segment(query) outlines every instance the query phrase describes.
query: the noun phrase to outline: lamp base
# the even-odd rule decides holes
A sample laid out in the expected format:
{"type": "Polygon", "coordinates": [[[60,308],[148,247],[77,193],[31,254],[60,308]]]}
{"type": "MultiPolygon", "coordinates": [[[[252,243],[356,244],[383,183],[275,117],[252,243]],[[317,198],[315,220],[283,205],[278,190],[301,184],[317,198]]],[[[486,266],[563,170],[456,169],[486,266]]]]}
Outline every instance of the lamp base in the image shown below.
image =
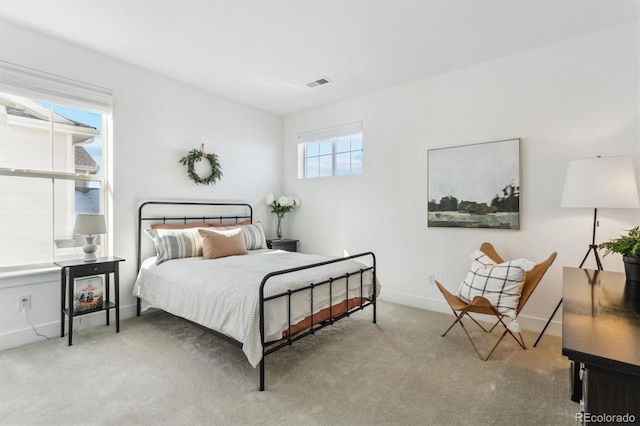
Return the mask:
{"type": "Polygon", "coordinates": [[[83,261],[86,262],[93,262],[97,261],[97,257],[95,252],[97,251],[97,245],[94,244],[95,239],[95,235],[85,235],[85,244],[83,247],[84,256],[83,261]]]}

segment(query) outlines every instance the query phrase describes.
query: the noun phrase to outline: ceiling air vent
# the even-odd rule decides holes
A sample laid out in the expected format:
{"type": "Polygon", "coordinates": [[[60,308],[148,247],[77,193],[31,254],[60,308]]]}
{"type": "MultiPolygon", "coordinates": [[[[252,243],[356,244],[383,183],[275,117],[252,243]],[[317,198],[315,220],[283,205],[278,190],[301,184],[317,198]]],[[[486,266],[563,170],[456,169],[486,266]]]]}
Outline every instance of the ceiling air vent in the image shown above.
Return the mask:
{"type": "Polygon", "coordinates": [[[307,87],[312,88],[327,84],[331,82],[331,80],[330,80],[325,77],[322,77],[314,81],[307,83],[306,84],[307,87]]]}

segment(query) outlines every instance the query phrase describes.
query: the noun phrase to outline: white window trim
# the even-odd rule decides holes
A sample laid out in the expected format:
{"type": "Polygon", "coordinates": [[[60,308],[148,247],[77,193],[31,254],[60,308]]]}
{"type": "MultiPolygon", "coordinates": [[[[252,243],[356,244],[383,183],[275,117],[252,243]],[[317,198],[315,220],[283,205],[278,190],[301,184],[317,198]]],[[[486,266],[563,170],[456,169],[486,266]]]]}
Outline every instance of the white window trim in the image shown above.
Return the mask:
{"type": "Polygon", "coordinates": [[[42,282],[51,282],[52,277],[59,279],[60,269],[59,267],[53,264],[41,264],[39,265],[32,265],[0,268],[0,289],[2,288],[15,287],[23,285],[30,285],[42,282]],[[33,276],[42,276],[38,281],[34,281],[33,276]]]}
{"type": "Polygon", "coordinates": [[[25,67],[0,60],[0,91],[32,98],[43,98],[49,101],[57,102],[64,105],[82,109],[86,109],[103,114],[110,114],[112,110],[112,104],[113,92],[109,89],[25,67]]]}
{"type": "Polygon", "coordinates": [[[321,140],[332,139],[332,174],[329,176],[317,176],[319,177],[342,176],[349,176],[353,174],[342,174],[338,175],[335,173],[336,165],[336,146],[335,139],[346,136],[363,132],[363,121],[358,121],[342,125],[305,132],[298,135],[298,179],[315,179],[306,176],[306,143],[321,140]]]}
{"type": "Polygon", "coordinates": [[[356,133],[362,132],[363,128],[363,121],[353,122],[353,123],[316,130],[302,133],[298,135],[298,142],[303,143],[316,140],[327,139],[349,135],[356,133]]]}
{"type": "MultiPolygon", "coordinates": [[[[108,116],[112,114],[113,92],[109,89],[11,63],[0,60],[0,92],[5,92],[20,96],[45,100],[67,106],[90,111],[108,116]]],[[[113,170],[110,160],[111,147],[105,142],[110,140],[111,128],[111,120],[107,120],[107,125],[103,125],[103,174],[99,176],[86,175],[81,173],[5,168],[0,168],[0,175],[18,177],[52,178],[50,179],[97,181],[101,183],[104,211],[108,230],[113,229],[110,225],[110,215],[112,211],[110,200],[110,174],[113,170]]],[[[42,265],[27,265],[15,267],[0,268],[0,278],[6,278],[51,272],[48,264],[42,265]]],[[[105,239],[105,251],[110,254],[111,248],[112,234],[110,230],[105,239]]],[[[54,267],[53,263],[49,266],[54,267]]]]}

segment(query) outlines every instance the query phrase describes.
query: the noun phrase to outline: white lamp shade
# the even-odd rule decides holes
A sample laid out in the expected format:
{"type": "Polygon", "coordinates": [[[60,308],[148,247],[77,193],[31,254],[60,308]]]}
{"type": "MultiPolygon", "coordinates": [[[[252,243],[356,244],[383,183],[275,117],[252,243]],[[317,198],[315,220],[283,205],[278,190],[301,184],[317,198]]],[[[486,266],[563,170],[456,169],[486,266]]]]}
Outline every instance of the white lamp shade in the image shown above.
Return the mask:
{"type": "Polygon", "coordinates": [[[636,208],[640,206],[632,159],[628,157],[598,157],[596,158],[576,160],[570,162],[567,171],[561,202],[561,207],[585,208],[636,208]]]}
{"type": "Polygon", "coordinates": [[[105,219],[104,215],[84,214],[78,214],[74,225],[73,234],[79,235],[102,234],[106,233],[106,226],[105,219]]]}

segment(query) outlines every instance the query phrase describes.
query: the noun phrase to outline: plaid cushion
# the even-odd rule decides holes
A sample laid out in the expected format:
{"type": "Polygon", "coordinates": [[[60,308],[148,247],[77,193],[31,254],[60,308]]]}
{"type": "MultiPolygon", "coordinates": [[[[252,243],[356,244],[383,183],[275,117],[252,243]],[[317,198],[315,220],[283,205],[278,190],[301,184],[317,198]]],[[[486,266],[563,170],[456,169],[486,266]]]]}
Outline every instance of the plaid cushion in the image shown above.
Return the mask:
{"type": "Polygon", "coordinates": [[[469,304],[475,296],[482,296],[491,302],[497,309],[501,313],[512,318],[516,317],[516,311],[525,277],[525,272],[530,270],[534,267],[534,263],[524,258],[498,264],[480,250],[476,250],[471,256],[472,262],[466,277],[460,286],[458,293],[459,298],[469,304]]]}
{"type": "Polygon", "coordinates": [[[157,254],[156,265],[171,259],[202,256],[202,247],[201,238],[198,232],[198,228],[192,228],[188,229],[146,229],[144,232],[152,238],[155,244],[157,254]]]}

